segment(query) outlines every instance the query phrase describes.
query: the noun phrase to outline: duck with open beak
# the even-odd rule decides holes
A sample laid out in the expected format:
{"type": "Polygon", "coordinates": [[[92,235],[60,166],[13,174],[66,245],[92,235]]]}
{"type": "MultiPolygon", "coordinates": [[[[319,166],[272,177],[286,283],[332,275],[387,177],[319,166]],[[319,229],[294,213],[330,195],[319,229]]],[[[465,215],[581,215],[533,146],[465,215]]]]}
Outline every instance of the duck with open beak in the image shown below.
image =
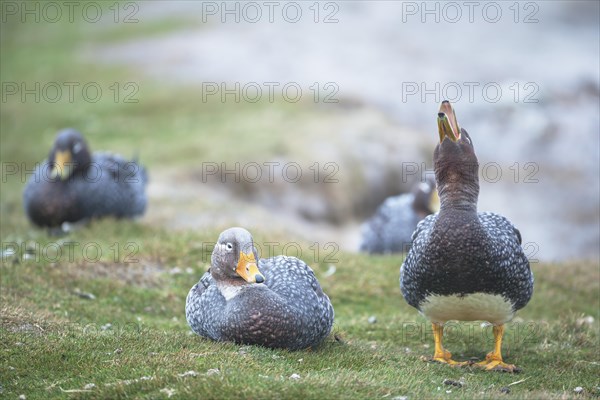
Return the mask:
{"type": "Polygon", "coordinates": [[[479,189],[478,162],[470,135],[458,123],[454,109],[447,100],[441,104],[437,118],[439,141],[434,151],[434,169],[441,205],[439,213],[427,217],[417,227],[414,233],[412,246],[400,270],[400,287],[405,300],[431,321],[436,351],[430,360],[455,366],[471,365],[471,362],[459,362],[452,359],[452,355],[442,345],[444,324],[451,320],[468,321],[483,320],[493,324],[494,350],[488,354],[484,360],[473,365],[489,370],[519,372],[518,368],[503,361],[501,349],[505,323],[511,320],[517,311],[527,304],[533,294],[533,279],[528,260],[521,246],[521,233],[504,217],[495,213],[477,211],[479,189]]]}

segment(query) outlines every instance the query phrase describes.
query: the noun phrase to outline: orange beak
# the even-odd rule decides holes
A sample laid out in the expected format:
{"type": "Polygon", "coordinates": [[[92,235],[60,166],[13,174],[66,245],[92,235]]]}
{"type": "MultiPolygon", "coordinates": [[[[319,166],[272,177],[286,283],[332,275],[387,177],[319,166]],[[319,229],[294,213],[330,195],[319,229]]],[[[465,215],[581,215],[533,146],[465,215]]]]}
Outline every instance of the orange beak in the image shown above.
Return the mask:
{"type": "Polygon", "coordinates": [[[71,151],[70,153],[69,149],[64,151],[57,151],[55,154],[55,163],[52,168],[50,172],[50,177],[53,178],[60,177],[61,180],[66,180],[70,175],[73,168],[71,151]]]}
{"type": "Polygon", "coordinates": [[[252,251],[245,253],[241,250],[239,259],[236,270],[236,273],[243,278],[246,282],[253,283],[263,283],[265,279],[263,275],[259,271],[256,260],[252,251]]]}
{"type": "Polygon", "coordinates": [[[438,128],[440,140],[440,143],[443,142],[444,138],[447,137],[456,143],[460,138],[460,128],[457,121],[454,109],[453,108],[449,101],[445,100],[441,104],[439,109],[437,123],[438,121],[438,128]]]}

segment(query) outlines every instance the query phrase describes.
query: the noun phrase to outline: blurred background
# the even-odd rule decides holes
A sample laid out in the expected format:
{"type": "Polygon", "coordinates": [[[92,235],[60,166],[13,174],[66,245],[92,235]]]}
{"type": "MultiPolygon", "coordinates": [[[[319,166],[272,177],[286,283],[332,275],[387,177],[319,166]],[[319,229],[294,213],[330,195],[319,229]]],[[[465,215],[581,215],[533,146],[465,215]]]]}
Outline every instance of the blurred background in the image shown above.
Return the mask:
{"type": "Polygon", "coordinates": [[[357,249],[361,224],[387,196],[409,191],[412,185],[432,171],[432,153],[438,137],[436,119],[439,103],[446,98],[454,102],[459,122],[472,136],[481,167],[480,211],[495,211],[508,217],[521,231],[527,255],[534,260],[598,259],[600,252],[600,182],[599,178],[600,64],[599,2],[593,1],[444,3],[440,2],[234,2],[150,1],[140,2],[2,3],[1,45],[1,140],[2,182],[1,201],[3,242],[29,236],[32,230],[22,210],[21,193],[29,169],[47,156],[57,130],[71,126],[84,133],[92,150],[109,150],[128,157],[136,155],[150,169],[149,206],[141,224],[174,230],[216,230],[236,224],[294,240],[334,242],[349,252],[357,249]]]}

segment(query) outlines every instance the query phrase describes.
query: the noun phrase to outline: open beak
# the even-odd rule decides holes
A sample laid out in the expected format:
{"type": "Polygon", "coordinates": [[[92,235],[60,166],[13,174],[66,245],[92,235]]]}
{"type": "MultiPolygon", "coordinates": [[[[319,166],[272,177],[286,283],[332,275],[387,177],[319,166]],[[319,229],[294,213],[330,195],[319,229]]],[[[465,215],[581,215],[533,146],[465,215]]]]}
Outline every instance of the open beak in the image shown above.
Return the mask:
{"type": "Polygon", "coordinates": [[[69,150],[63,151],[56,151],[55,156],[55,162],[50,172],[50,176],[53,180],[58,177],[62,180],[66,180],[70,175],[73,167],[72,162],[72,156],[69,150]]]}
{"type": "Polygon", "coordinates": [[[439,109],[437,123],[438,121],[438,128],[440,140],[440,143],[443,142],[444,138],[447,137],[456,143],[460,138],[460,128],[457,121],[454,109],[448,100],[444,100],[441,104],[439,109]]]}
{"type": "Polygon", "coordinates": [[[263,283],[265,279],[258,269],[256,260],[252,251],[245,253],[242,251],[240,255],[236,270],[236,273],[240,276],[246,281],[250,283],[263,283]]]}

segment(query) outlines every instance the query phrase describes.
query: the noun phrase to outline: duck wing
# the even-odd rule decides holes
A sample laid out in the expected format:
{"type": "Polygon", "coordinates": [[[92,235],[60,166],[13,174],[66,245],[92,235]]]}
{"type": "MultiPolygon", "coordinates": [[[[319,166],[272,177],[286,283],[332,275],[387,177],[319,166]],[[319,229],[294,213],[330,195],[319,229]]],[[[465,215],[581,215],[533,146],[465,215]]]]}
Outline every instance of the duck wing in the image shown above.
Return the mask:
{"type": "Polygon", "coordinates": [[[295,311],[296,316],[300,319],[304,335],[309,343],[317,343],[327,336],[331,330],[334,318],[334,310],[329,298],[323,291],[313,271],[307,264],[295,257],[279,256],[267,259],[260,259],[259,268],[265,276],[265,285],[295,311]]]}

